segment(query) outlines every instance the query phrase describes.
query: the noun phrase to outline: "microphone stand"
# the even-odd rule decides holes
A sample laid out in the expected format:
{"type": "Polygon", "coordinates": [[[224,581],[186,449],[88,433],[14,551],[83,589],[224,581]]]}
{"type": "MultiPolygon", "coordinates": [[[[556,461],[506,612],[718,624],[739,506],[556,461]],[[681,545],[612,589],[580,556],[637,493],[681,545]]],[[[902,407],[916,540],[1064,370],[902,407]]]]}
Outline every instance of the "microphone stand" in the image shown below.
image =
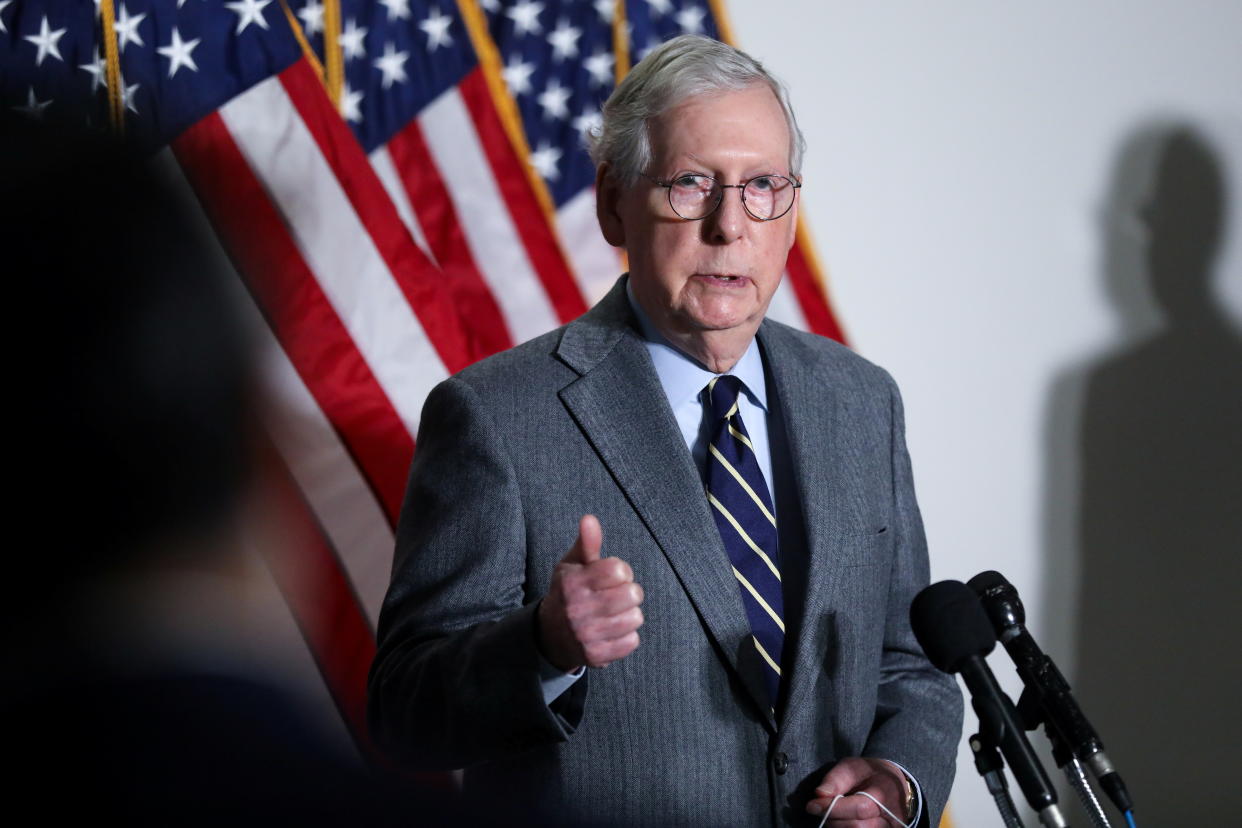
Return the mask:
{"type": "MultiPolygon", "coordinates": [[[[975,766],[982,777],[998,808],[1005,828],[1025,828],[1018,815],[1005,778],[1003,760],[994,739],[985,740],[982,731],[970,737],[969,744],[974,755],[975,766]]],[[[981,722],[984,732],[987,727],[981,722]]]]}
{"type": "Polygon", "coordinates": [[[1090,785],[1079,760],[1071,755],[1069,762],[1059,766],[1077,793],[1080,800],[1096,828],[1112,828],[1105,811],[1090,785]]]}
{"type": "Polygon", "coordinates": [[[1017,707],[1027,729],[1034,730],[1042,723],[1052,747],[1053,758],[1075,791],[1089,818],[1095,828],[1113,828],[1105,810],[1091,787],[1081,763],[1058,732],[1048,720],[1029,686],[1020,696],[1017,707]]]}

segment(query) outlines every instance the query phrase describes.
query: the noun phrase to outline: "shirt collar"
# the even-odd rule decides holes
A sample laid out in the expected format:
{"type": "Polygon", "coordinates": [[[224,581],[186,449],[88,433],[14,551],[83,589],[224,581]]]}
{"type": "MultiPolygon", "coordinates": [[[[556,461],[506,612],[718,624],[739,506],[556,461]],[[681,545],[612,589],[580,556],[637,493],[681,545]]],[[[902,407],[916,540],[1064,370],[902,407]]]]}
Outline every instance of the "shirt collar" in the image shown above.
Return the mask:
{"type": "MultiPolygon", "coordinates": [[[[674,408],[688,400],[698,400],[700,392],[716,374],[706,369],[698,362],[671,344],[658,330],[636,300],[627,277],[625,289],[628,301],[637,319],[641,333],[645,340],[659,379],[669,401],[674,408]]],[[[729,373],[741,379],[750,401],[767,412],[767,396],[763,364],[757,340],[753,336],[748,348],[729,373]]]]}

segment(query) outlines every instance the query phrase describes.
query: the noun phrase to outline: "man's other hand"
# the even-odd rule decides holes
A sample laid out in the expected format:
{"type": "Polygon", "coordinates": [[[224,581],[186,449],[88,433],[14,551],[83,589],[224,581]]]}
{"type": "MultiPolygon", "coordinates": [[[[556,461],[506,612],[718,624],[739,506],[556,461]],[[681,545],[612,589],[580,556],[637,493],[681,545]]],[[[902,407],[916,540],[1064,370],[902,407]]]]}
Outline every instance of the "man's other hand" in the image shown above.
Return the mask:
{"type": "Polygon", "coordinates": [[[855,828],[893,828],[894,824],[872,800],[862,796],[850,796],[860,792],[867,792],[906,823],[913,816],[907,812],[906,804],[909,793],[909,782],[897,766],[885,760],[853,757],[841,760],[831,768],[815,791],[813,799],[807,805],[806,811],[815,816],[821,816],[837,795],[846,795],[834,806],[826,825],[855,828]]]}
{"type": "Polygon", "coordinates": [[[627,563],[615,557],[601,558],[602,530],[598,519],[591,514],[581,518],[577,541],[554,569],[550,587],[538,610],[539,643],[544,656],[551,664],[568,673],[577,670],[580,666],[603,667],[630,654],[639,646],[638,628],[644,623],[640,605],[644,597],[641,586],[634,582],[633,571],[627,563]]]}

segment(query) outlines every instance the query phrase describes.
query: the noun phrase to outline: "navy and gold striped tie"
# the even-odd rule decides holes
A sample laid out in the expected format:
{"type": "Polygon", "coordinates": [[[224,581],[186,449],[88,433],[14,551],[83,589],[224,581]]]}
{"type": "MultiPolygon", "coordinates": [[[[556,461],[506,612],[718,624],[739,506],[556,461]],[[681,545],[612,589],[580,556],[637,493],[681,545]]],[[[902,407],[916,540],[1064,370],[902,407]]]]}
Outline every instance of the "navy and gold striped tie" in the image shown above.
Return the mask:
{"type": "Polygon", "coordinates": [[[717,526],[731,561],[751,627],[753,643],[764,665],[764,677],[774,707],[779,689],[784,632],[782,588],[779,568],[778,537],[772,501],[751,442],[738,411],[738,399],[744,383],[733,375],[723,375],[713,379],[705,389],[712,420],[712,437],[707,460],[707,494],[717,526]]]}

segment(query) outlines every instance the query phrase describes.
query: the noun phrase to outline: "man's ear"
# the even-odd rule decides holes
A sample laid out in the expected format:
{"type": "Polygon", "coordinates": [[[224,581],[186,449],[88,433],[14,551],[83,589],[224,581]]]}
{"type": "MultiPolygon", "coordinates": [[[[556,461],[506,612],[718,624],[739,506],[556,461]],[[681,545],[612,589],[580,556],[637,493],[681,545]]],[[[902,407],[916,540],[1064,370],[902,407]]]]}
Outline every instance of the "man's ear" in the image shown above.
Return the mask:
{"type": "Polygon", "coordinates": [[[597,219],[605,240],[614,247],[625,247],[625,227],[620,215],[621,186],[613,174],[611,165],[605,161],[597,169],[595,182],[597,219]]]}

